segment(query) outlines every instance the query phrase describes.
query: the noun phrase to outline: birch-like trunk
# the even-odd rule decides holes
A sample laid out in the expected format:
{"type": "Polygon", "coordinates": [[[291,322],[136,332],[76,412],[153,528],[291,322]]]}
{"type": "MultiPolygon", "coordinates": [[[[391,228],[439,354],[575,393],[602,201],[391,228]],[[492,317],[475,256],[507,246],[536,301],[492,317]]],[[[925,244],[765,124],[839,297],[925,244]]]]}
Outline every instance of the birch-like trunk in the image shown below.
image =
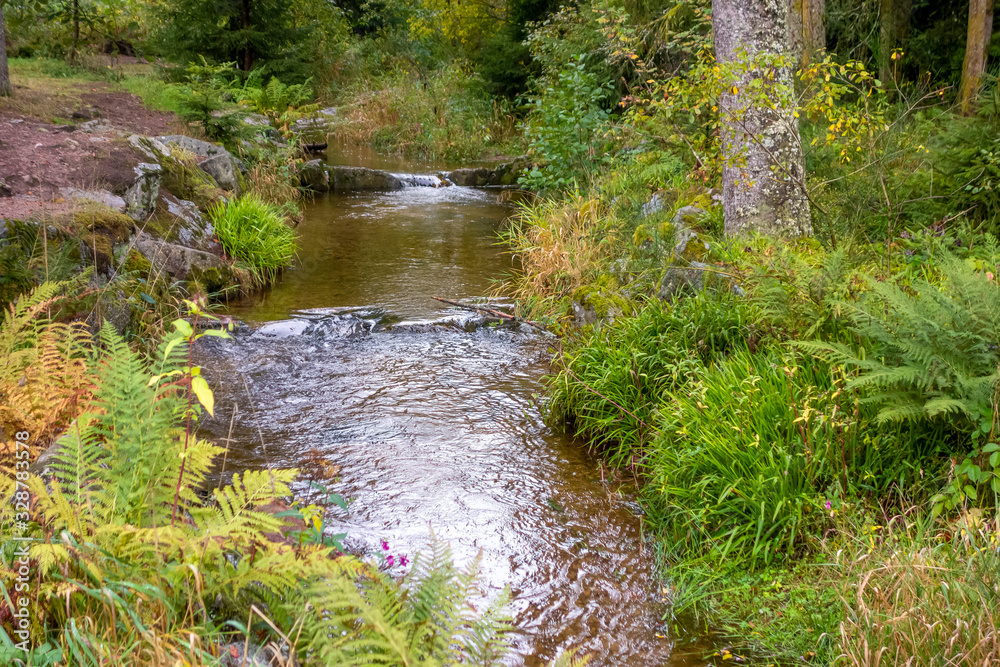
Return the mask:
{"type": "Polygon", "coordinates": [[[975,109],[975,104],[986,68],[993,23],[994,0],[970,0],[967,40],[958,100],[962,115],[971,114],[975,109]]]}
{"type": "MultiPolygon", "coordinates": [[[[784,86],[789,91],[794,89],[792,60],[788,42],[789,0],[713,0],[712,12],[716,57],[721,65],[730,67],[738,73],[733,92],[728,92],[720,97],[724,165],[722,175],[725,230],[731,236],[753,231],[772,234],[801,235],[811,233],[810,210],[805,190],[803,158],[797,120],[789,103],[778,103],[773,110],[769,104],[759,104],[749,88],[753,80],[764,78],[755,65],[763,58],[785,55],[788,61],[787,66],[777,68],[763,83],[763,87],[784,86]]],[[[771,99],[777,101],[780,96],[772,95],[771,99]]]]}

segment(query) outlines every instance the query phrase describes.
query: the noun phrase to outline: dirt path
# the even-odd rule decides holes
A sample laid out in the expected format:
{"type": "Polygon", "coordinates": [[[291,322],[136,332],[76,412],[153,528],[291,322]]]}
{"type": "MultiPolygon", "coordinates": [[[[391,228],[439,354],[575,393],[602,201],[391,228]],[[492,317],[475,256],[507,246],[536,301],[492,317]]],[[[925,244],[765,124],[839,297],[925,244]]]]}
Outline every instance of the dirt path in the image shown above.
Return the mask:
{"type": "Polygon", "coordinates": [[[21,219],[48,213],[61,213],[75,206],[61,197],[60,188],[93,189],[120,182],[128,176],[119,172],[135,163],[134,153],[122,136],[131,134],[158,135],[184,132],[184,126],[174,114],[146,109],[138,96],[116,90],[106,82],[64,82],[35,78],[20,82],[15,78],[14,97],[0,102],[0,218],[21,219]]]}

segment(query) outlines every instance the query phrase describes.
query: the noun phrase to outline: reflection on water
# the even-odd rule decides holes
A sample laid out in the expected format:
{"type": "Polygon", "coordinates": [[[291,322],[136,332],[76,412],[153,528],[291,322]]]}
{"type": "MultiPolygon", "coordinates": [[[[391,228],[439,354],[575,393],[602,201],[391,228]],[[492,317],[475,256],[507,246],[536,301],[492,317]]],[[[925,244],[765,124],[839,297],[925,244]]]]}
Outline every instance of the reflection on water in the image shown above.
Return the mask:
{"type": "Polygon", "coordinates": [[[501,221],[510,211],[510,206],[497,203],[497,193],[470,188],[448,187],[440,188],[416,187],[388,193],[363,193],[323,196],[307,207],[304,221],[298,228],[301,243],[295,268],[285,271],[280,283],[272,290],[232,311],[239,316],[259,320],[284,319],[294,310],[335,306],[385,306],[401,317],[421,317],[441,310],[429,297],[457,298],[486,295],[494,281],[510,270],[512,258],[496,245],[496,231],[501,221]]]}
{"type": "MultiPolygon", "coordinates": [[[[515,328],[485,326],[472,315],[450,311],[428,297],[460,298],[484,295],[510,262],[494,244],[496,228],[509,209],[492,192],[455,188],[413,188],[392,194],[327,196],[307,207],[302,233],[301,265],[267,296],[234,310],[248,322],[272,322],[225,344],[212,345],[201,360],[216,387],[216,417],[203,427],[218,442],[231,435],[227,469],[298,465],[307,451],[317,448],[342,470],[337,490],[353,500],[349,510],[334,516],[334,531],[348,533],[349,549],[375,553],[382,538],[388,540],[394,553],[413,553],[427,543],[431,532],[449,541],[460,562],[482,553],[484,571],[493,594],[509,584],[517,598],[517,664],[544,665],[562,649],[577,648],[594,655],[593,665],[696,665],[702,662],[680,654],[662,617],[665,611],[649,553],[642,545],[640,513],[629,490],[603,481],[599,463],[543,425],[535,400],[550,352],[547,338],[515,328]]],[[[687,655],[705,650],[688,646],[687,655]]]]}

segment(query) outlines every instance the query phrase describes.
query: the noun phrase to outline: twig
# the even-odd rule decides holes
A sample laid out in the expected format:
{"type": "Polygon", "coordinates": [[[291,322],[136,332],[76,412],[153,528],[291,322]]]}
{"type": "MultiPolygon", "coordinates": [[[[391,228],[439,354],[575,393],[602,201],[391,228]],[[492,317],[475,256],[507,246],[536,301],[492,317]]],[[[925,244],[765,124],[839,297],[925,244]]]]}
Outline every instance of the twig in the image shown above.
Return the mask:
{"type": "Polygon", "coordinates": [[[505,320],[514,321],[526,324],[539,330],[547,333],[551,333],[543,325],[500,311],[483,307],[463,304],[455,301],[437,297],[430,297],[434,300],[467,310],[483,312],[505,320]]]}

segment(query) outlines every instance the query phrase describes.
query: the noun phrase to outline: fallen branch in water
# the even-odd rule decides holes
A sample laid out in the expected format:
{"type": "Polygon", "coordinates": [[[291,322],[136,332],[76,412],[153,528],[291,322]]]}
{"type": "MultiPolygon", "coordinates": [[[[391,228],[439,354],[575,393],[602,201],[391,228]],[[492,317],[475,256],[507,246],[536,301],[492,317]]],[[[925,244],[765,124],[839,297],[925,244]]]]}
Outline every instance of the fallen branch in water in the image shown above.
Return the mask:
{"type": "Polygon", "coordinates": [[[484,307],[464,304],[451,300],[435,297],[430,297],[434,300],[460,308],[472,311],[484,312],[498,318],[506,320],[514,321],[528,325],[546,333],[551,333],[543,325],[500,311],[484,307]]]}

